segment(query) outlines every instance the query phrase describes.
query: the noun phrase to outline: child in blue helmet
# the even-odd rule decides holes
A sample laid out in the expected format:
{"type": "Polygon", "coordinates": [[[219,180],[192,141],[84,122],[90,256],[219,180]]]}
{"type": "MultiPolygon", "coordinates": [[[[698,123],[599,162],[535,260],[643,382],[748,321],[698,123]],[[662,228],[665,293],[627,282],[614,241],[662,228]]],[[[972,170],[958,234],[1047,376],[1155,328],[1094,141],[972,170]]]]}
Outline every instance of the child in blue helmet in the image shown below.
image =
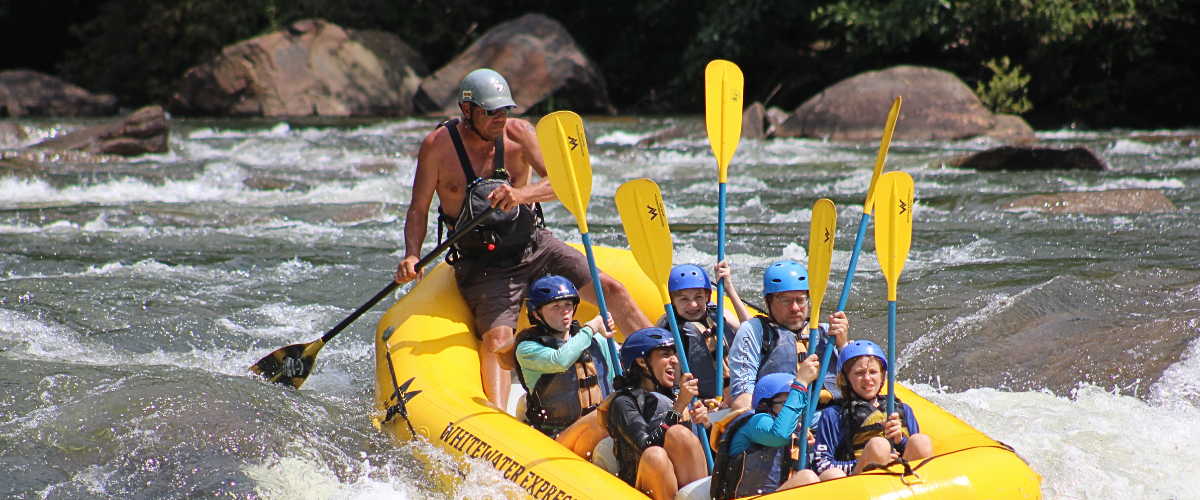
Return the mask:
{"type": "Polygon", "coordinates": [[[886,356],[879,346],[870,341],[860,340],[852,343],[842,350],[838,365],[838,383],[844,396],[822,411],[815,436],[816,444],[813,468],[822,480],[833,479],[862,472],[870,464],[886,465],[899,458],[912,462],[934,456],[932,442],[927,435],[921,434],[916,418],[911,407],[896,399],[896,412],[885,418],[886,396],[880,394],[886,378],[887,363],[886,356]]]}
{"type": "Polygon", "coordinates": [[[618,477],[656,500],[673,499],[679,488],[708,476],[707,465],[701,443],[688,424],[693,423],[708,426],[707,409],[699,402],[689,404],[698,393],[697,381],[688,374],[681,373],[672,334],[663,328],[652,327],[639,330],[626,338],[620,353],[624,376],[616,378],[614,395],[603,410],[605,415],[601,417],[614,441],[614,454],[618,463],[618,477]],[[673,394],[676,383],[679,387],[678,397],[673,394]]]}
{"type": "MultiPolygon", "coordinates": [[[[735,337],[728,360],[731,372],[730,384],[733,409],[750,408],[753,388],[758,380],[770,373],[787,373],[795,375],[801,356],[797,353],[806,353],[809,340],[816,342],[815,353],[822,353],[828,340],[826,335],[816,334],[816,329],[810,328],[810,311],[808,274],[804,266],[792,261],[781,261],[768,266],[764,273],[763,292],[768,314],[743,322],[735,337]]],[[[838,349],[843,348],[848,342],[849,323],[844,312],[839,311],[829,315],[829,323],[821,327],[833,338],[838,349]]],[[[827,368],[825,389],[831,389],[828,394],[822,393],[823,402],[832,399],[836,390],[832,383],[833,372],[827,368]]],[[[830,364],[837,360],[836,350],[830,364]]]]}
{"type": "MultiPolygon", "coordinates": [[[[734,289],[728,264],[723,260],[715,266],[716,276],[724,282],[726,292],[734,307],[724,310],[724,335],[717,335],[717,305],[712,302],[713,284],[705,270],[697,265],[687,264],[674,267],[671,271],[668,282],[668,289],[683,343],[683,350],[688,359],[688,365],[699,382],[700,398],[711,404],[717,396],[715,384],[719,365],[722,378],[726,379],[722,385],[725,389],[724,400],[728,401],[729,389],[727,366],[724,359],[718,362],[716,356],[718,337],[724,344],[723,352],[727,360],[734,336],[742,321],[749,320],[752,316],[734,289]]],[[[665,315],[657,321],[656,326],[666,328],[670,321],[665,315]]]]}
{"type": "Polygon", "coordinates": [[[612,390],[611,381],[614,372],[608,350],[604,348],[608,339],[612,338],[615,327],[610,320],[608,329],[603,328],[603,319],[599,315],[583,326],[573,319],[580,300],[578,292],[570,280],[560,276],[549,275],[536,280],[527,290],[526,305],[531,327],[521,331],[514,339],[518,378],[527,392],[526,416],[530,424],[584,458],[588,458],[598,442],[608,436],[593,412],[612,390]]]}
{"type": "Polygon", "coordinates": [[[808,401],[807,385],[817,378],[820,360],[814,355],[807,358],[801,365],[796,376],[785,373],[770,374],[757,381],[753,395],[753,409],[737,409],[715,426],[714,439],[719,442],[714,448],[715,459],[710,494],[716,500],[723,500],[770,493],[818,482],[818,476],[808,468],[792,475],[792,452],[800,420],[808,401]]]}

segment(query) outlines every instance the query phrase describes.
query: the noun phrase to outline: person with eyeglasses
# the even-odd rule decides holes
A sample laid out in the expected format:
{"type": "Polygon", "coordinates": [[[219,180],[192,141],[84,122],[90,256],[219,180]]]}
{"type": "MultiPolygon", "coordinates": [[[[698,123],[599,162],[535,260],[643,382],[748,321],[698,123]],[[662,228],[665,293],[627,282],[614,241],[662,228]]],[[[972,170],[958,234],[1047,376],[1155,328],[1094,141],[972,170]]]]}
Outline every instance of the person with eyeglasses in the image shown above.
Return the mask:
{"type": "Polygon", "coordinates": [[[715,500],[726,500],[775,492],[818,482],[819,478],[813,470],[806,469],[792,473],[793,449],[797,439],[803,438],[815,443],[809,436],[796,436],[800,420],[808,403],[807,385],[816,379],[820,369],[818,355],[811,355],[802,362],[797,374],[775,373],[767,375],[756,383],[753,393],[753,409],[745,408],[733,411],[713,426],[714,439],[718,444],[714,451],[715,456],[710,495],[715,500]]]}
{"type": "MultiPolygon", "coordinates": [[[[810,341],[816,342],[816,353],[823,352],[828,337],[833,337],[838,351],[848,343],[849,324],[845,313],[840,311],[829,316],[829,323],[818,325],[823,334],[812,335],[817,329],[811,328],[808,274],[805,267],[795,262],[785,260],[770,265],[764,272],[763,293],[768,315],[758,316],[741,324],[734,339],[729,358],[731,375],[730,388],[733,409],[750,408],[755,384],[765,376],[772,373],[787,373],[794,376],[810,341]]],[[[827,369],[820,400],[823,405],[837,396],[834,370],[827,369]]],[[[837,353],[836,349],[829,365],[836,365],[837,353]]]]}
{"type": "MultiPolygon", "coordinates": [[[[439,198],[438,219],[439,243],[443,235],[452,233],[456,224],[486,215],[490,208],[499,208],[485,217],[482,223],[452,246],[445,259],[453,265],[458,286],[475,318],[475,335],[483,342],[479,349],[483,389],[490,402],[506,409],[512,375],[500,365],[496,351],[512,341],[520,310],[520,301],[531,279],[553,273],[572,281],[584,301],[597,304],[587,260],[583,253],[558,240],[544,226],[539,203],[556,200],[539,147],[534,126],[525,120],[508,117],[517,107],[506,79],[492,69],[478,69],[468,74],[460,83],[459,105],[462,116],[443,123],[427,136],[419,149],[411,197],[405,220],[405,256],[399,264],[394,279],[402,284],[422,277],[416,267],[426,235],[430,208],[434,194],[439,198]],[[533,183],[534,172],[541,178],[533,183]]],[[[640,309],[625,288],[607,274],[599,273],[607,305],[619,329],[630,332],[652,325],[640,309]]]]}

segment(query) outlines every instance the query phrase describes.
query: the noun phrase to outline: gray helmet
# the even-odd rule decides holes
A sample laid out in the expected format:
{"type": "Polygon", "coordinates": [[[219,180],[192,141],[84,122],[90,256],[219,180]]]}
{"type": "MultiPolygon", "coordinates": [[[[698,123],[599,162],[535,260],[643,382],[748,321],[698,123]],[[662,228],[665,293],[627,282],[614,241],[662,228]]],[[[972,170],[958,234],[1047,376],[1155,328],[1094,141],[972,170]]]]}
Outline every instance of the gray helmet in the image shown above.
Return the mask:
{"type": "Polygon", "coordinates": [[[463,79],[460,85],[460,92],[459,103],[466,102],[473,103],[489,111],[504,107],[516,107],[506,80],[499,73],[493,70],[484,68],[472,71],[463,79]]]}

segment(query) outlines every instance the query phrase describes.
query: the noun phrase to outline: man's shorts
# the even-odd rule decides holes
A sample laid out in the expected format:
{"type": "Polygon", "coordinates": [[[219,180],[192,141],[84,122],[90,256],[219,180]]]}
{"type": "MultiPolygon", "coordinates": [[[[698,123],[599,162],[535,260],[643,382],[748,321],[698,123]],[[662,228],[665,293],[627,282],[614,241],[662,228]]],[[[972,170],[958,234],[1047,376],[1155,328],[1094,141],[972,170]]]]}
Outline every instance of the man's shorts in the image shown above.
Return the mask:
{"type": "Polygon", "coordinates": [[[497,258],[485,269],[476,273],[468,284],[462,280],[476,264],[474,259],[461,259],[454,264],[456,278],[464,298],[475,315],[476,337],[481,338],[486,331],[502,325],[516,330],[522,299],[530,282],[548,274],[564,276],[579,289],[593,285],[585,254],[559,240],[547,229],[539,228],[534,231],[531,243],[523,251],[519,258],[497,258]]]}

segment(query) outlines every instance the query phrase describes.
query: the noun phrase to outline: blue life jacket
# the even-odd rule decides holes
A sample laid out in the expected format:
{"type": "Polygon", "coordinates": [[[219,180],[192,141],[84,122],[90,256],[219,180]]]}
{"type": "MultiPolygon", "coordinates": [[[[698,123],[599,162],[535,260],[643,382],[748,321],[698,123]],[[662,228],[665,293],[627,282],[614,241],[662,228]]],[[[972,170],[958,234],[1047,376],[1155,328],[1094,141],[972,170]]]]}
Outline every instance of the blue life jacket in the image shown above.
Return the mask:
{"type": "MultiPolygon", "coordinates": [[[[718,364],[724,373],[725,361],[716,361],[716,345],[714,341],[710,349],[709,340],[717,336],[715,332],[716,326],[716,305],[710,305],[703,322],[693,322],[682,318],[676,311],[676,317],[680,330],[680,334],[691,373],[698,380],[699,394],[700,399],[711,399],[716,397],[715,386],[718,364]]],[[[724,355],[728,357],[731,343],[736,332],[727,321],[724,325],[725,330],[724,343],[724,355]]],[[[726,379],[725,388],[729,385],[724,374],[721,375],[726,379]]],[[[667,323],[665,318],[660,323],[667,323]]]]}
{"type": "Polygon", "coordinates": [[[775,492],[790,476],[793,462],[792,451],[795,441],[795,434],[788,445],[777,447],[768,447],[758,443],[754,443],[744,451],[732,456],[728,453],[734,437],[749,420],[757,413],[746,411],[737,417],[727,427],[720,440],[714,463],[710,494],[714,500],[727,500],[775,492]]]}

